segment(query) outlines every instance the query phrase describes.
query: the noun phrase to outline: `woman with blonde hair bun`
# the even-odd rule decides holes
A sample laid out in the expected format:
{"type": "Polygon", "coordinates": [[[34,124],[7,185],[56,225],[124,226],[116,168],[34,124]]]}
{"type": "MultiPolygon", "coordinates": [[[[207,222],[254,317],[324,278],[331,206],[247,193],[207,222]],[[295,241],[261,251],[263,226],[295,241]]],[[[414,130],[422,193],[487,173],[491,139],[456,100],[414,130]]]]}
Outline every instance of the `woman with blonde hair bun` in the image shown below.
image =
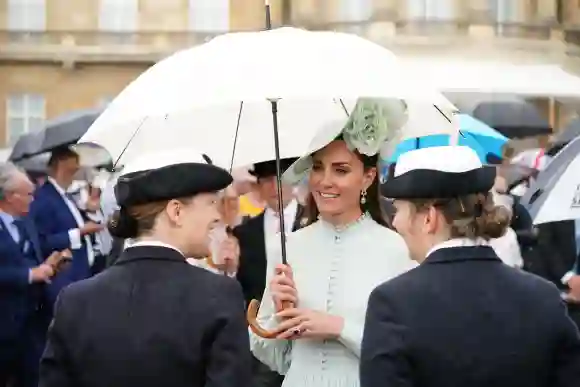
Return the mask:
{"type": "Polygon", "coordinates": [[[540,278],[504,264],[488,242],[503,236],[509,226],[510,212],[504,205],[495,205],[491,192],[496,172],[494,167],[483,166],[476,153],[469,148],[460,146],[444,146],[410,151],[399,157],[393,175],[382,187],[383,195],[394,200],[395,213],[393,225],[404,239],[414,260],[420,263],[418,267],[377,287],[369,297],[362,344],[360,370],[361,387],[405,386],[426,387],[468,386],[473,387],[505,386],[516,387],[573,387],[580,381],[580,335],[567,314],[557,288],[540,278]]]}

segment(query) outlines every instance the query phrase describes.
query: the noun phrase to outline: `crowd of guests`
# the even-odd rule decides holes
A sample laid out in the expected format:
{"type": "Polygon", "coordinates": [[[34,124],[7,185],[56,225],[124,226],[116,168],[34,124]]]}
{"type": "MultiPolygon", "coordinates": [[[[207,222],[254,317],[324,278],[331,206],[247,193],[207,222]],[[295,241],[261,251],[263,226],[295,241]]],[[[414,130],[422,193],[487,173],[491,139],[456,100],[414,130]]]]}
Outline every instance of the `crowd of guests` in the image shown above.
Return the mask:
{"type": "MultiPolygon", "coordinates": [[[[312,167],[300,187],[283,184],[280,204],[274,161],[261,162],[232,176],[210,164],[192,163],[184,175],[182,164],[150,169],[148,173],[123,179],[128,194],[115,194],[116,178],[106,184],[78,183],[79,156],[68,147],[52,152],[46,176],[32,178],[9,162],[0,167],[0,387],[24,387],[41,386],[158,386],[155,375],[165,375],[163,385],[287,387],[320,386],[451,386],[455,385],[572,386],[580,379],[578,335],[544,282],[518,272],[529,271],[557,285],[572,317],[580,325],[580,277],[577,272],[580,228],[572,221],[534,227],[514,192],[525,190],[525,181],[513,190],[505,181],[500,160],[491,178],[477,162],[472,166],[474,179],[469,187],[450,169],[423,166],[419,178],[397,163],[390,170],[380,195],[379,155],[367,156],[352,150],[340,137],[312,155],[312,167]],[[244,307],[261,301],[258,313],[250,323],[249,343],[244,307]],[[287,262],[281,261],[280,232],[287,234],[287,262]],[[184,262],[205,270],[190,271],[179,265],[164,265],[167,261],[184,262]],[[449,183],[449,192],[432,191],[438,180],[449,183]],[[493,265],[500,259],[508,271],[493,265]],[[47,330],[56,313],[47,344],[47,330]],[[95,277],[69,289],[68,285],[95,277]],[[476,223],[485,214],[486,224],[476,223]],[[553,355],[562,363],[553,365],[553,355]],[[420,262],[422,271],[412,270],[420,262]]],[[[281,160],[282,170],[292,169],[297,158],[281,160]]]]}

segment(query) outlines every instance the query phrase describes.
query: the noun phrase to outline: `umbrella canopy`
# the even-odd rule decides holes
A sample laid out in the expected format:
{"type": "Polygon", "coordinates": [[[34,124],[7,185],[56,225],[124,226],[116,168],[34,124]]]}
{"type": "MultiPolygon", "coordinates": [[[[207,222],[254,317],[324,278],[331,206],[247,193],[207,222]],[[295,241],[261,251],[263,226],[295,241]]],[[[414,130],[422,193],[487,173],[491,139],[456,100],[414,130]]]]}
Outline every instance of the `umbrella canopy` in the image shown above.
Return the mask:
{"type": "MultiPolygon", "coordinates": [[[[459,114],[459,124],[461,133],[458,144],[468,146],[476,151],[483,163],[487,163],[487,158],[490,153],[501,158],[503,147],[508,140],[508,138],[486,124],[466,114],[459,114]]],[[[410,139],[404,141],[398,145],[393,155],[389,158],[389,162],[395,162],[400,155],[405,152],[410,150],[436,146],[445,146],[450,144],[450,135],[432,135],[426,137],[410,139]]]]}
{"type": "Polygon", "coordinates": [[[25,134],[19,137],[16,143],[13,148],[9,158],[10,161],[17,161],[31,156],[39,153],[38,151],[41,146],[43,138],[43,134],[39,132],[25,134]]]}
{"type": "Polygon", "coordinates": [[[47,172],[48,162],[51,154],[45,153],[47,154],[42,154],[34,156],[29,158],[25,158],[15,162],[15,164],[29,173],[40,174],[44,174],[47,172]]]}
{"type": "MultiPolygon", "coordinates": [[[[280,157],[297,157],[305,153],[315,133],[331,123],[345,124],[359,97],[383,99],[393,106],[397,105],[400,111],[389,115],[389,125],[395,133],[400,128],[405,114],[401,100],[424,103],[422,110],[407,104],[409,115],[425,115],[428,109],[440,116],[438,109],[450,116],[456,108],[437,91],[420,82],[401,65],[395,55],[385,48],[355,35],[331,32],[312,32],[291,28],[282,28],[270,31],[233,33],[220,36],[205,44],[181,51],[157,63],[125,88],[112,102],[80,141],[98,144],[108,150],[114,160],[122,164],[145,152],[173,149],[191,145],[207,154],[217,163],[229,167],[242,166],[276,158],[273,119],[275,112],[279,139],[280,157]]],[[[419,126],[424,134],[451,133],[453,126],[448,121],[440,125],[424,122],[419,126]]]]}
{"type": "Polygon", "coordinates": [[[563,147],[571,141],[580,136],[580,118],[575,118],[558,134],[554,138],[550,147],[546,152],[549,155],[553,156],[559,152],[563,147]]]}
{"type": "Polygon", "coordinates": [[[539,175],[527,191],[521,202],[528,210],[535,224],[539,224],[567,220],[580,219],[580,172],[580,138],[576,138],[562,149],[558,154],[539,175]]]}
{"type": "Polygon", "coordinates": [[[552,133],[552,129],[549,124],[532,104],[524,101],[519,102],[515,101],[487,101],[477,105],[473,111],[473,116],[496,129],[504,135],[510,138],[522,138],[550,134],[552,133]]]}
{"type": "Polygon", "coordinates": [[[49,152],[57,148],[74,144],[83,136],[101,113],[102,109],[88,109],[75,111],[65,114],[47,122],[45,128],[42,132],[42,143],[36,153],[40,153],[49,152]]]}
{"type": "Polygon", "coordinates": [[[515,164],[501,165],[501,175],[506,179],[507,187],[508,192],[518,185],[522,183],[527,182],[531,178],[536,178],[540,170],[529,167],[523,165],[515,164]]]}

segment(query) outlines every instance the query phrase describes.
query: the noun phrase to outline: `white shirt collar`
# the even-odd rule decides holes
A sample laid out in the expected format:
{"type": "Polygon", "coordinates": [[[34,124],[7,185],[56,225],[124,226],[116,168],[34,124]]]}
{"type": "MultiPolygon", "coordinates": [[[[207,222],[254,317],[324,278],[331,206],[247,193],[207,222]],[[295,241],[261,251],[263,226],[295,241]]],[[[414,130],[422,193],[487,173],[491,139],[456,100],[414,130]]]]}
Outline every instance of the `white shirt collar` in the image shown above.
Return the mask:
{"type": "Polygon", "coordinates": [[[56,181],[56,180],[49,176],[47,179],[48,182],[52,184],[60,195],[64,197],[65,195],[66,197],[66,192],[56,181]]]}
{"type": "MultiPolygon", "coordinates": [[[[286,233],[291,233],[295,220],[298,209],[298,204],[297,200],[292,200],[284,209],[284,223],[286,233]]],[[[274,210],[270,208],[266,208],[264,214],[265,226],[265,230],[271,230],[278,221],[278,214],[274,210]]]]}
{"type": "Polygon", "coordinates": [[[490,244],[483,239],[479,238],[475,240],[467,238],[454,238],[449,240],[448,240],[438,244],[432,247],[426,255],[427,258],[432,254],[438,250],[447,248],[462,247],[466,247],[485,246],[490,244]]]}
{"type": "Polygon", "coordinates": [[[135,240],[137,241],[132,241],[128,244],[127,248],[140,247],[146,246],[157,247],[162,247],[172,249],[176,251],[180,254],[185,257],[185,255],[177,248],[176,247],[166,243],[160,241],[150,240],[135,240]]]}

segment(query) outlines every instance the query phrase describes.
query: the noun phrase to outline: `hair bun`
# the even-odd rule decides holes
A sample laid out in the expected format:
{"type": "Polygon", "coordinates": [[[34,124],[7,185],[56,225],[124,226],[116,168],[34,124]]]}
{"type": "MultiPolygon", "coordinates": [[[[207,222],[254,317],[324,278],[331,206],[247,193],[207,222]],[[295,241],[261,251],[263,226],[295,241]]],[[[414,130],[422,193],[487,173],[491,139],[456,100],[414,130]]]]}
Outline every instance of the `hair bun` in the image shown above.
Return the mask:
{"type": "Polygon", "coordinates": [[[124,207],[121,207],[121,209],[114,212],[110,219],[108,223],[108,229],[110,234],[114,237],[124,239],[128,239],[137,237],[138,233],[138,223],[136,219],[128,213],[124,207]]]}
{"type": "Polygon", "coordinates": [[[510,226],[511,218],[511,211],[502,205],[499,206],[493,205],[486,208],[484,205],[483,213],[476,219],[478,231],[478,234],[485,239],[493,239],[502,237],[510,226]]]}

